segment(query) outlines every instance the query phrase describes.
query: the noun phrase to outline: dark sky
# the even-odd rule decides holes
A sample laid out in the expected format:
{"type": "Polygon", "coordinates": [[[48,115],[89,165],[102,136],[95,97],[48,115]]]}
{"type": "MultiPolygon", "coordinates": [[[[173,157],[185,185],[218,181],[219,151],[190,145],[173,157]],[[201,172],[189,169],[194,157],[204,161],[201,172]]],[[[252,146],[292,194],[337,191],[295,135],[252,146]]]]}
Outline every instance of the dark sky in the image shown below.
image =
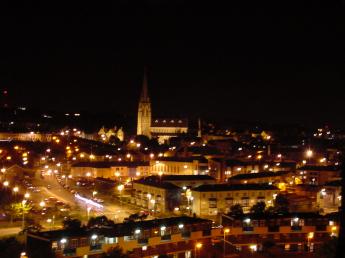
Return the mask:
{"type": "Polygon", "coordinates": [[[157,115],[224,116],[250,120],[281,121],[293,122],[298,121],[343,122],[345,112],[344,95],[339,88],[344,87],[343,72],[344,57],[343,26],[341,4],[329,1],[321,6],[315,1],[303,1],[287,6],[258,3],[257,7],[243,1],[232,1],[231,6],[222,6],[210,0],[208,5],[188,5],[182,0],[169,5],[167,1],[140,1],[140,6],[123,0],[102,5],[95,1],[91,4],[27,4],[23,6],[0,6],[1,14],[0,87],[7,88],[18,103],[43,109],[68,110],[104,110],[131,114],[136,112],[144,64],[148,67],[149,89],[153,104],[153,112],[157,115]]]}

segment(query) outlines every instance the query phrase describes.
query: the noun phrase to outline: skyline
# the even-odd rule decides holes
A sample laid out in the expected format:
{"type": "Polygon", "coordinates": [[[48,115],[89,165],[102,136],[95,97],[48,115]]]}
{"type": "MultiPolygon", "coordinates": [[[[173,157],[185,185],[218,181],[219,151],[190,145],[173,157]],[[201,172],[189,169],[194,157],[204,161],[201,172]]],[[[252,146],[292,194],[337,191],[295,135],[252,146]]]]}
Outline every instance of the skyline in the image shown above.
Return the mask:
{"type": "Polygon", "coordinates": [[[342,98],[338,88],[343,86],[341,56],[343,52],[338,34],[341,29],[337,22],[340,18],[337,6],[330,4],[326,10],[316,5],[293,12],[289,14],[289,10],[273,13],[267,6],[247,9],[239,4],[229,9],[229,14],[214,6],[208,12],[201,6],[200,13],[182,4],[171,9],[150,3],[133,9],[128,8],[118,9],[114,5],[110,12],[101,15],[95,7],[86,5],[76,16],[73,9],[61,14],[44,15],[42,7],[28,7],[7,13],[2,19],[5,39],[2,43],[2,58],[0,62],[1,88],[6,88],[15,98],[18,104],[43,109],[69,111],[67,110],[108,111],[135,116],[143,77],[144,66],[148,66],[148,85],[154,114],[161,117],[165,115],[213,117],[219,117],[270,122],[298,122],[309,123],[314,122],[344,124],[342,98]]]}

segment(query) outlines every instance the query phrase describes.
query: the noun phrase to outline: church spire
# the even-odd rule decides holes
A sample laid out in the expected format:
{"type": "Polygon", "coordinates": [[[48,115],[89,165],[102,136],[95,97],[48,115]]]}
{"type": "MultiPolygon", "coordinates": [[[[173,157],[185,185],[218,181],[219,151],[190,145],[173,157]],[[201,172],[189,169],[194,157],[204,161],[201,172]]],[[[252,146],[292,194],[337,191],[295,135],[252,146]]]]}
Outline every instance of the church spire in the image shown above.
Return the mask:
{"type": "Polygon", "coordinates": [[[138,135],[144,135],[150,138],[151,136],[151,104],[150,99],[148,95],[148,88],[147,77],[146,68],[144,71],[142,90],[139,102],[138,113],[137,136],[138,135]]]}
{"type": "Polygon", "coordinates": [[[147,74],[146,67],[144,70],[144,74],[143,81],[142,90],[140,98],[141,103],[142,102],[149,102],[150,100],[149,101],[148,91],[147,74]]]}

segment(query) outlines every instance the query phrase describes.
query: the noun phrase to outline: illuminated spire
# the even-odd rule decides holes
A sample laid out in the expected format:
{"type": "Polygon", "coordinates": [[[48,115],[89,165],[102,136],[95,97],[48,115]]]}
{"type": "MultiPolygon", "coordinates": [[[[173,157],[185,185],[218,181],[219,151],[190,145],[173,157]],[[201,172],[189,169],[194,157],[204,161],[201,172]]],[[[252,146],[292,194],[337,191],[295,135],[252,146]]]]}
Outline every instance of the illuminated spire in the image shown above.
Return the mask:
{"type": "Polygon", "coordinates": [[[141,95],[140,100],[142,102],[149,102],[150,100],[148,95],[148,91],[147,74],[146,69],[145,67],[144,72],[143,83],[141,95]]]}

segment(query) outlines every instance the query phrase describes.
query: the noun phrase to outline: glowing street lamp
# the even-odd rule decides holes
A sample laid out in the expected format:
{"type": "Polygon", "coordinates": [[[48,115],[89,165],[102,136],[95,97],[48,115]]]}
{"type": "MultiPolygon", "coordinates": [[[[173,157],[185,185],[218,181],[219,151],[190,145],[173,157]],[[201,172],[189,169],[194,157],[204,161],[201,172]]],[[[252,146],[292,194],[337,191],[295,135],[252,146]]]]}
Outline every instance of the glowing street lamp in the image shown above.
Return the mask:
{"type": "Polygon", "coordinates": [[[226,244],[226,234],[229,234],[230,233],[230,229],[229,228],[225,228],[224,231],[224,238],[223,243],[224,241],[223,252],[223,257],[225,257],[225,256],[226,250],[225,252],[226,244]]]}
{"type": "Polygon", "coordinates": [[[202,243],[198,242],[197,244],[196,242],[195,249],[195,257],[197,257],[197,250],[200,250],[202,247],[202,243]]]}
{"type": "Polygon", "coordinates": [[[119,191],[120,203],[122,206],[122,192],[124,189],[124,185],[120,184],[119,186],[118,184],[117,190],[119,191]]]}
{"type": "Polygon", "coordinates": [[[41,208],[45,207],[45,203],[46,202],[42,201],[39,203],[40,207],[43,207],[41,208]]]}
{"type": "Polygon", "coordinates": [[[9,185],[9,183],[10,182],[7,181],[3,182],[3,185],[6,187],[10,186],[9,185]]]}
{"type": "Polygon", "coordinates": [[[310,247],[311,243],[310,244],[311,241],[314,237],[314,232],[309,232],[307,236],[308,242],[308,251],[311,252],[311,245],[310,247]]]}
{"type": "Polygon", "coordinates": [[[30,194],[29,193],[25,193],[24,195],[24,199],[25,197],[26,199],[30,198],[30,194]]]}

